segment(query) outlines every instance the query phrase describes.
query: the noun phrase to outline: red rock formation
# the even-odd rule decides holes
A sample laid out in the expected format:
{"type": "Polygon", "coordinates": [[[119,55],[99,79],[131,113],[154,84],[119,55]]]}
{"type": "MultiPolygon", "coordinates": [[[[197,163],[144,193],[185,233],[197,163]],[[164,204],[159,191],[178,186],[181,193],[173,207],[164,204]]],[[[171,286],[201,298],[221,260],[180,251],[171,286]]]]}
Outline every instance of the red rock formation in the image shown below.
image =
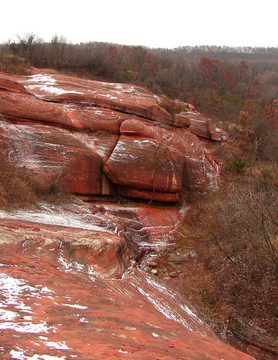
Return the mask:
{"type": "Polygon", "coordinates": [[[15,162],[21,166],[25,166],[43,177],[47,181],[54,181],[60,178],[72,193],[83,194],[101,194],[102,170],[102,158],[86,144],[87,139],[84,133],[84,140],[80,133],[77,137],[73,134],[63,129],[46,125],[32,123],[28,124],[13,124],[3,121],[0,124],[0,148],[3,152],[7,152],[10,160],[15,162]]]}
{"type": "Polygon", "coordinates": [[[140,271],[134,271],[121,280],[106,280],[98,278],[89,279],[81,272],[64,271],[53,260],[42,253],[36,256],[20,252],[16,245],[1,243],[0,248],[0,297],[1,301],[0,316],[0,353],[7,359],[47,358],[66,359],[76,358],[81,360],[94,359],[163,359],[168,360],[181,359],[200,360],[204,359],[251,360],[251,356],[241,353],[216,339],[197,318],[186,306],[180,307],[176,299],[150,278],[146,279],[140,271]]]}
{"type": "Polygon", "coordinates": [[[83,129],[91,132],[95,132],[99,131],[108,132],[114,134],[118,134],[120,125],[124,120],[129,118],[128,115],[108,108],[96,106],[80,106],[71,104],[69,105],[61,104],[57,104],[66,115],[69,120],[70,118],[70,123],[66,124],[75,129],[83,129]]]}
{"type": "MultiPolygon", "coordinates": [[[[252,359],[217,340],[183,300],[179,300],[161,284],[138,270],[126,271],[130,264],[130,249],[134,259],[143,251],[166,246],[180,216],[178,209],[147,205],[83,204],[75,203],[47,208],[33,212],[19,211],[13,214],[0,213],[0,353],[11,359],[46,358],[111,359],[115,358],[138,359],[224,359],[252,359]]],[[[29,77],[17,77],[0,73],[0,152],[20,166],[25,166],[49,181],[62,178],[72,193],[85,196],[114,194],[115,189],[123,196],[163,201],[177,201],[183,187],[203,189],[213,185],[218,173],[217,165],[194,133],[213,139],[215,130],[211,121],[204,121],[198,129],[184,112],[173,116],[160,106],[162,99],[142,87],[120,84],[110,84],[58,75],[37,75],[29,77]]]]}
{"type": "Polygon", "coordinates": [[[97,228],[95,225],[95,230],[90,229],[85,229],[55,225],[51,225],[23,220],[18,220],[7,218],[1,218],[0,221],[1,244],[6,243],[11,244],[13,243],[21,245],[23,253],[39,256],[46,256],[59,263],[67,269],[73,270],[83,268],[90,274],[99,274],[104,277],[120,278],[130,264],[129,252],[125,239],[103,228],[97,228]]]}
{"type": "Polygon", "coordinates": [[[162,192],[154,190],[146,190],[135,188],[123,187],[119,186],[117,189],[118,194],[123,197],[137,199],[142,199],[151,201],[168,202],[176,202],[179,200],[179,196],[177,192],[172,193],[168,192],[162,192]]]}
{"type": "Polygon", "coordinates": [[[112,195],[118,188],[118,194],[125,197],[171,202],[176,202],[183,187],[202,189],[212,186],[217,177],[217,168],[197,137],[191,133],[216,140],[218,135],[211,120],[206,119],[196,112],[172,115],[160,106],[162,99],[141,87],[122,84],[111,84],[59,75],[38,74],[27,77],[18,77],[0,73],[0,113],[6,119],[1,121],[0,150],[19,165],[28,167],[44,176],[47,181],[62,177],[72,193],[83,195],[112,195]]]}
{"type": "Polygon", "coordinates": [[[167,193],[172,192],[176,193],[180,191],[182,187],[182,182],[183,160],[179,153],[175,149],[171,150],[161,142],[145,138],[134,137],[122,135],[111,155],[105,164],[104,171],[110,180],[116,184],[134,188],[152,191],[166,192],[167,193]]]}
{"type": "Polygon", "coordinates": [[[153,124],[146,122],[135,120],[125,120],[120,127],[121,135],[118,142],[111,155],[104,165],[104,171],[111,181],[121,186],[118,192],[124,196],[135,197],[163,201],[174,201],[178,200],[178,193],[182,190],[182,186],[186,185],[192,188],[206,188],[211,182],[210,176],[214,177],[216,172],[212,165],[211,158],[207,159],[205,150],[196,137],[189,132],[178,130],[169,130],[153,124]]]}
{"type": "Polygon", "coordinates": [[[191,124],[189,128],[190,131],[196,135],[201,137],[219,141],[221,139],[220,136],[219,130],[215,129],[213,120],[212,119],[208,119],[200,115],[199,115],[194,114],[190,116],[190,120],[191,124]]]}
{"type": "Polygon", "coordinates": [[[53,122],[57,124],[65,125],[69,125],[71,123],[64,112],[53,103],[49,103],[36,98],[25,92],[14,91],[10,91],[2,90],[0,93],[0,112],[8,118],[22,120],[33,120],[45,122],[53,122]]]}
{"type": "MultiPolygon", "coordinates": [[[[125,238],[132,252],[132,258],[139,258],[142,251],[157,248],[166,247],[171,241],[173,233],[180,219],[180,212],[178,208],[174,207],[162,207],[153,205],[139,204],[130,204],[122,205],[114,203],[85,203],[79,201],[72,203],[67,203],[53,207],[44,205],[42,209],[38,209],[34,212],[25,210],[19,211],[15,214],[0,213],[0,240],[1,238],[1,224],[10,224],[11,231],[21,229],[22,231],[19,230],[19,239],[29,239],[33,237],[28,235],[24,238],[21,233],[25,233],[24,229],[34,228],[40,232],[40,236],[43,237],[45,233],[54,244],[59,234],[62,243],[74,242],[75,233],[80,229],[90,230],[93,235],[88,235],[92,240],[95,236],[98,239],[106,234],[102,231],[109,231],[108,236],[110,236],[111,232],[116,234],[121,238],[125,238]],[[53,225],[52,233],[49,227],[49,225],[53,225]]],[[[118,241],[118,240],[111,243],[111,251],[117,257],[121,252],[118,247],[113,245],[118,241]]],[[[103,242],[107,251],[110,246],[104,238],[103,242]]],[[[76,241],[76,247],[82,246],[82,241],[80,245],[76,241]]],[[[44,248],[48,247],[42,244],[44,248]]],[[[37,238],[37,234],[33,238],[37,238]]]]}
{"type": "Polygon", "coordinates": [[[95,105],[114,109],[153,119],[162,119],[171,122],[171,118],[170,114],[158,105],[158,99],[149,91],[142,87],[133,85],[108,83],[89,80],[60,75],[55,75],[37,74],[21,80],[21,82],[29,92],[44,100],[69,103],[77,103],[95,105]]]}
{"type": "Polygon", "coordinates": [[[140,204],[124,205],[107,203],[102,205],[105,210],[105,215],[111,214],[121,221],[123,226],[118,233],[126,238],[132,250],[132,253],[135,258],[140,257],[140,254],[146,250],[155,249],[159,249],[167,247],[173,242],[173,234],[181,218],[181,214],[177,207],[171,207],[140,204]]]}

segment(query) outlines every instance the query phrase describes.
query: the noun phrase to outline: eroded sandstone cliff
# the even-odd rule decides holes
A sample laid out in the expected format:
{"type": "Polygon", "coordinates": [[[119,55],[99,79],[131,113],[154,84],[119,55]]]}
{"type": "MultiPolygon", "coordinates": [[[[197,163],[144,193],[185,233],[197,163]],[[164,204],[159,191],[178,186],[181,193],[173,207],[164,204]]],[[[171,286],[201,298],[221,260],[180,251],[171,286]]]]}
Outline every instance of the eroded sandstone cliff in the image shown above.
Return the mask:
{"type": "Polygon", "coordinates": [[[122,84],[111,84],[59,75],[49,75],[41,73],[24,78],[0,73],[0,153],[17,166],[24,166],[48,182],[61,178],[71,193],[80,196],[71,203],[53,206],[43,203],[35,210],[0,211],[0,354],[10,359],[111,359],[115,358],[138,359],[252,359],[247,355],[243,354],[219,341],[199,318],[190,305],[152,276],[135,267],[135,261],[143,252],[168,246],[181,216],[179,209],[166,203],[178,201],[184,189],[207,189],[215,186],[219,175],[218,165],[203,145],[202,138],[218,141],[220,136],[212,121],[191,108],[178,114],[171,114],[164,109],[164,99],[141,87],[122,84]],[[163,201],[166,205],[139,203],[119,204],[114,200],[120,197],[163,201]],[[79,197],[91,201],[84,203],[79,197]],[[100,203],[103,196],[107,202],[100,203]]]}
{"type": "Polygon", "coordinates": [[[0,138],[0,150],[8,156],[9,160],[32,169],[36,173],[42,173],[48,182],[60,176],[64,179],[71,193],[83,195],[120,195],[125,197],[173,202],[177,201],[183,188],[191,188],[203,189],[213,186],[218,175],[218,168],[216,163],[204,148],[200,137],[219,141],[219,134],[215,128],[212,120],[204,117],[195,110],[189,109],[178,114],[171,114],[162,107],[166,100],[141,87],[122,84],[112,84],[58,75],[37,74],[27,77],[17,77],[0,73],[0,114],[2,114],[0,138]]]}

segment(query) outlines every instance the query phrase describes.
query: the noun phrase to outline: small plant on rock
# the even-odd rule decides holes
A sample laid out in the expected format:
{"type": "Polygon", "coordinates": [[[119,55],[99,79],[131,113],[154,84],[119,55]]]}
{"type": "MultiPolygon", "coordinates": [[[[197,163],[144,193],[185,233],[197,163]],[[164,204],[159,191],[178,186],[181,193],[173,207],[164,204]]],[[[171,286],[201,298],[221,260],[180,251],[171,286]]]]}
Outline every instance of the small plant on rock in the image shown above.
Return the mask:
{"type": "Polygon", "coordinates": [[[178,104],[171,100],[169,100],[161,103],[160,106],[166,110],[168,112],[173,115],[185,112],[188,112],[189,108],[189,106],[188,104],[182,105],[184,104],[178,104]]]}
{"type": "Polygon", "coordinates": [[[227,171],[231,171],[231,172],[239,174],[243,172],[247,165],[247,164],[243,159],[242,157],[239,157],[234,160],[230,162],[226,168],[227,171]]]}

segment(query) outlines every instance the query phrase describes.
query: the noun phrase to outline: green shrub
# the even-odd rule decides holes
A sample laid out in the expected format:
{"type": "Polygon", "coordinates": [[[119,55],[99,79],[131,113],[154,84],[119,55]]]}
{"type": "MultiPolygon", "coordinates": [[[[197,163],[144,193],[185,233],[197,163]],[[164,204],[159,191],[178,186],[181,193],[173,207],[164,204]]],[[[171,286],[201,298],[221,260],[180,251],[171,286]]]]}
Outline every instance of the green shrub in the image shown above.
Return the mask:
{"type": "Polygon", "coordinates": [[[232,171],[230,172],[236,173],[238,174],[243,172],[247,165],[247,163],[240,157],[239,157],[234,160],[230,162],[226,168],[227,171],[232,171]]]}
{"type": "Polygon", "coordinates": [[[173,115],[178,114],[183,112],[187,112],[189,109],[189,105],[176,104],[174,101],[170,100],[169,101],[165,101],[160,104],[160,106],[166,110],[168,112],[173,115]]]}

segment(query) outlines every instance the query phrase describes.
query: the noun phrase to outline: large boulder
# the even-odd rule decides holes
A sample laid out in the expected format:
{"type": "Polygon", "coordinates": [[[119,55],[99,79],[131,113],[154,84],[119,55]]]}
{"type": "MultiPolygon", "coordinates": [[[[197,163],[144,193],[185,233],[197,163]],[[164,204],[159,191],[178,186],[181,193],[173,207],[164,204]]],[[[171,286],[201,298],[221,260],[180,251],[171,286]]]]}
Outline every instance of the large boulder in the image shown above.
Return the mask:
{"type": "Polygon", "coordinates": [[[213,165],[212,157],[208,158],[208,153],[196,136],[189,132],[178,129],[166,129],[148,122],[139,121],[135,119],[131,119],[123,122],[120,128],[121,135],[117,144],[108,160],[105,162],[104,171],[110,180],[120,186],[119,189],[120,194],[130,197],[135,197],[163,201],[177,201],[181,192],[183,187],[202,189],[212,185],[212,178],[216,179],[217,172],[213,165]]]}

